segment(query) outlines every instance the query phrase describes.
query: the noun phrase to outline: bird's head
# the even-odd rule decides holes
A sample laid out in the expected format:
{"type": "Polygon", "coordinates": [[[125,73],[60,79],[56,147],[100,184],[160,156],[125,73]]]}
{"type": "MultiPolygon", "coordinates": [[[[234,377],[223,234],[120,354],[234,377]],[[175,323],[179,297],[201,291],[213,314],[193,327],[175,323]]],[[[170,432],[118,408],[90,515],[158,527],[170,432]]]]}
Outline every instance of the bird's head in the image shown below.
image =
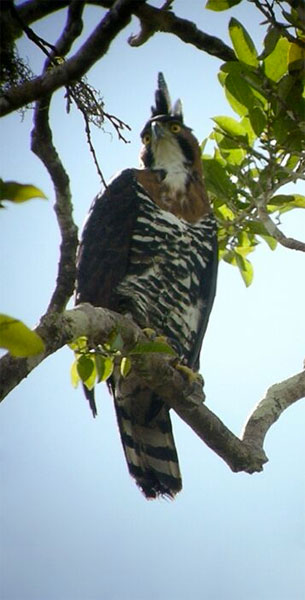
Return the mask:
{"type": "Polygon", "coordinates": [[[155,106],[152,107],[152,116],[145,125],[141,133],[141,137],[143,144],[140,155],[140,159],[144,167],[152,169],[163,169],[169,173],[186,174],[193,170],[197,171],[201,175],[201,165],[200,150],[198,142],[190,128],[184,125],[181,100],[177,100],[173,106],[172,106],[167,86],[162,73],[158,74],[158,87],[155,94],[155,106]]]}

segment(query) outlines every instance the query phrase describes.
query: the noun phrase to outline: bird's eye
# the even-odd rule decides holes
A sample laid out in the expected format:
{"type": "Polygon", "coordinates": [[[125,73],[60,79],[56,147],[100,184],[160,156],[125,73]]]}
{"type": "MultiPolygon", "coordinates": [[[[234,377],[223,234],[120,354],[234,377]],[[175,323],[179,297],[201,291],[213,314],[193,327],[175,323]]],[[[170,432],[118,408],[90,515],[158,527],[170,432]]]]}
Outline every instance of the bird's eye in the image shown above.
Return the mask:
{"type": "Polygon", "coordinates": [[[179,124],[175,123],[171,124],[170,128],[171,132],[176,133],[177,133],[181,130],[181,126],[179,124]]]}
{"type": "Polygon", "coordinates": [[[147,145],[150,143],[151,139],[151,138],[150,134],[146,133],[147,134],[144,134],[142,139],[144,144],[147,145]]]}

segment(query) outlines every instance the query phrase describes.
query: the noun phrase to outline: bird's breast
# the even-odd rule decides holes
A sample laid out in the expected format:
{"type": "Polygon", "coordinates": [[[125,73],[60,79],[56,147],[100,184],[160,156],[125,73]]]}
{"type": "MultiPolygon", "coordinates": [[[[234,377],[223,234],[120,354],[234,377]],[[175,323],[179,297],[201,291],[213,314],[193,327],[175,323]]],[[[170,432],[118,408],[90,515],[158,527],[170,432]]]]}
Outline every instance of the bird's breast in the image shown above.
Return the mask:
{"type": "Polygon", "coordinates": [[[167,336],[176,343],[179,353],[187,357],[193,346],[195,337],[198,331],[203,305],[200,286],[212,252],[211,237],[214,225],[208,217],[194,225],[182,220],[175,215],[158,207],[144,191],[140,193],[140,206],[132,237],[128,272],[119,285],[117,290],[122,299],[127,311],[131,313],[140,326],[144,327],[148,326],[167,336]]]}

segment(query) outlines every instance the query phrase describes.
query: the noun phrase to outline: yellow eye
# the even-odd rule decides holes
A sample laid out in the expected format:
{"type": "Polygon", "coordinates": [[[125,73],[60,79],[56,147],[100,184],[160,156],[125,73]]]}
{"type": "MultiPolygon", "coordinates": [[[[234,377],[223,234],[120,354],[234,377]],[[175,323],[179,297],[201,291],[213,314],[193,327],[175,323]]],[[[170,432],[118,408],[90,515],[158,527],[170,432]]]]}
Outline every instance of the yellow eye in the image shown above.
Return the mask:
{"type": "Polygon", "coordinates": [[[180,132],[181,128],[181,127],[178,123],[174,123],[172,124],[171,124],[170,128],[171,132],[176,133],[180,132]]]}
{"type": "Polygon", "coordinates": [[[144,134],[142,139],[144,144],[147,145],[150,143],[151,139],[151,138],[150,134],[146,133],[147,134],[144,134]]]}

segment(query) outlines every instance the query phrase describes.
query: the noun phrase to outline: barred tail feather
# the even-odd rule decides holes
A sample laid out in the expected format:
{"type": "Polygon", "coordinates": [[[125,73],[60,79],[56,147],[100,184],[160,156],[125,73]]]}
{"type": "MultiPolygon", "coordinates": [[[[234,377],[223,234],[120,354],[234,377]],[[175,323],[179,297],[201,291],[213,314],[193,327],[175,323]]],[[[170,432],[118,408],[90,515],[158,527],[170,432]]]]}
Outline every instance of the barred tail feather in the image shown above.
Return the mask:
{"type": "Polygon", "coordinates": [[[182,485],[178,459],[168,410],[160,399],[150,390],[141,388],[133,389],[132,395],[123,395],[117,385],[113,388],[117,418],[123,447],[129,471],[132,476],[147,498],[155,498],[161,495],[173,498],[181,489],[182,485]]]}

